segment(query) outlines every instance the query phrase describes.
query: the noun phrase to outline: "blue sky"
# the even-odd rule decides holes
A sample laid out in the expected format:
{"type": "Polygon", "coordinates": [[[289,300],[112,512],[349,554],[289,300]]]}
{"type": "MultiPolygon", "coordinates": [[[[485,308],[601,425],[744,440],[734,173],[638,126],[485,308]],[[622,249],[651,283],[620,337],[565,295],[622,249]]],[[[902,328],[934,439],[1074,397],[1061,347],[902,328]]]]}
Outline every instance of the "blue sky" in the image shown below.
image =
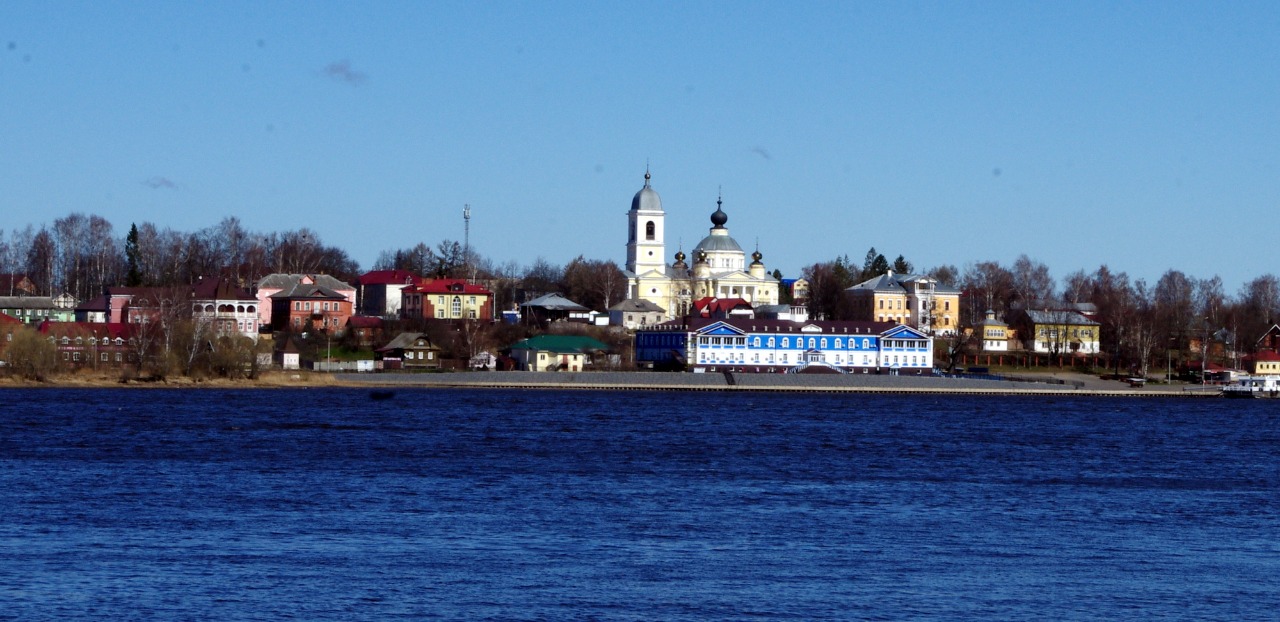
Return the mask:
{"type": "Polygon", "coordinates": [[[463,237],[462,206],[472,205],[471,241],[478,252],[499,261],[625,258],[626,212],[648,164],[666,209],[668,239],[689,249],[705,234],[721,187],[731,232],[745,248],[759,244],[767,266],[794,277],[804,265],[846,254],[858,262],[869,246],[924,267],[988,260],[1009,264],[1022,252],[1049,265],[1055,277],[1104,264],[1153,282],[1168,268],[1223,278],[1228,290],[1276,268],[1277,182],[1280,178],[1280,4],[1272,2],[610,3],[10,2],[0,4],[0,225],[43,224],[73,211],[103,215],[123,234],[133,221],[195,231],[234,214],[252,231],[279,231],[307,226],[369,268],[379,251],[463,237]]]}

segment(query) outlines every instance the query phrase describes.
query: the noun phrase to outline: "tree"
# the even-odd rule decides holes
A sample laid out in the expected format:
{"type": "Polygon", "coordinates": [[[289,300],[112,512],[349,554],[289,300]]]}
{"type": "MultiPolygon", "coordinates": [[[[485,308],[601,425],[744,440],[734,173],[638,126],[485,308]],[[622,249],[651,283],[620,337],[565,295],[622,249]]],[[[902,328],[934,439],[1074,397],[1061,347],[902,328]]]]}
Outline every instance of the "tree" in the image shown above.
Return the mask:
{"type": "Polygon", "coordinates": [[[959,287],[961,280],[961,274],[959,270],[955,265],[945,264],[927,270],[925,274],[931,278],[937,280],[940,285],[955,288],[959,287]]]}
{"type": "Polygon", "coordinates": [[[125,282],[126,286],[135,287],[142,284],[142,279],[140,267],[139,232],[136,224],[131,224],[130,230],[126,237],[125,252],[127,268],[127,272],[125,282]]]}
{"type": "Polygon", "coordinates": [[[901,274],[906,275],[913,274],[914,270],[914,266],[905,259],[903,255],[899,255],[892,264],[892,268],[895,274],[901,274]]]}
{"type": "Polygon", "coordinates": [[[57,249],[53,236],[46,228],[42,227],[39,232],[34,235],[26,257],[26,268],[27,274],[34,275],[39,293],[52,296],[61,286],[61,282],[55,280],[56,273],[57,249]]]}
{"type": "Polygon", "coordinates": [[[803,276],[809,283],[809,297],[808,308],[810,317],[815,319],[838,320],[848,320],[853,318],[854,310],[846,290],[856,284],[852,273],[849,268],[847,257],[837,257],[835,260],[811,265],[802,271],[803,276]]]}
{"type": "Polygon", "coordinates": [[[1194,292],[1195,288],[1194,281],[1178,270],[1167,270],[1157,282],[1153,294],[1155,319],[1162,339],[1167,343],[1170,339],[1180,343],[1186,343],[1188,332],[1195,317],[1194,292]]]}
{"type": "Polygon", "coordinates": [[[55,374],[59,370],[56,346],[47,338],[32,328],[24,326],[15,331],[6,351],[7,365],[11,372],[29,380],[42,381],[55,374]]]}
{"type": "Polygon", "coordinates": [[[974,324],[987,309],[995,312],[997,317],[1005,317],[1009,309],[1009,302],[1014,295],[1013,274],[994,260],[968,264],[961,280],[962,288],[969,299],[970,325],[974,324]]]}
{"type": "Polygon", "coordinates": [[[1012,291],[1012,295],[1027,307],[1034,305],[1038,301],[1048,301],[1054,299],[1054,281],[1050,275],[1049,269],[1044,263],[1032,260],[1027,255],[1023,254],[1016,259],[1010,272],[1012,291]]]}

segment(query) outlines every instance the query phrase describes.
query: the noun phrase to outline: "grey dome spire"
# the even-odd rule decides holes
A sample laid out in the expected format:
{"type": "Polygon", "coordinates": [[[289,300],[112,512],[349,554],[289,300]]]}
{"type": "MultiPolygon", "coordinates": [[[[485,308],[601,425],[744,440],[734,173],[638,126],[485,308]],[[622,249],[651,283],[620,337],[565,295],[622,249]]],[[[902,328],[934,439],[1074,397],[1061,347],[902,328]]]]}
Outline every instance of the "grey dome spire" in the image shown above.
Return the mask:
{"type": "Polygon", "coordinates": [[[650,183],[651,176],[647,167],[644,177],[644,186],[636,194],[633,198],[631,209],[633,211],[655,211],[659,212],[663,211],[661,200],[657,192],[651,188],[650,183]]]}

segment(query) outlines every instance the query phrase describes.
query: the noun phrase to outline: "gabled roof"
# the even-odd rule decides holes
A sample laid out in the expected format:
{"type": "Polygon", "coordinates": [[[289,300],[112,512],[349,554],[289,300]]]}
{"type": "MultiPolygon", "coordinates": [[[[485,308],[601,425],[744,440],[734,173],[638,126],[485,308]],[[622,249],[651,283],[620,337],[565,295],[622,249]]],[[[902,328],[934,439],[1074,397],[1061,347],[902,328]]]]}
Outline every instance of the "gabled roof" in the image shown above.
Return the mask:
{"type": "Polygon", "coordinates": [[[0,324],[22,324],[22,321],[19,319],[4,313],[0,313],[0,324]]]}
{"type": "Polygon", "coordinates": [[[289,289],[285,289],[270,296],[273,299],[291,299],[295,298],[314,299],[334,299],[347,300],[346,296],[326,287],[314,284],[298,283],[289,289]]]}
{"type": "Polygon", "coordinates": [[[750,303],[743,299],[739,298],[714,298],[708,297],[693,301],[692,305],[695,314],[704,317],[708,317],[717,313],[728,314],[735,310],[746,310],[755,311],[750,303]]]}
{"type": "Polygon", "coordinates": [[[539,308],[548,310],[565,311],[577,311],[584,312],[589,311],[589,309],[558,294],[554,293],[549,293],[527,302],[521,305],[521,307],[539,308]]]}
{"type": "Polygon", "coordinates": [[[610,311],[635,312],[650,312],[665,313],[665,309],[658,305],[650,301],[642,299],[626,299],[609,308],[610,311]]]}
{"type": "Polygon", "coordinates": [[[557,353],[580,353],[594,351],[605,351],[609,349],[607,345],[591,337],[567,335],[540,335],[519,341],[511,346],[512,351],[518,349],[522,350],[545,351],[557,353]]]}
{"type": "Polygon", "coordinates": [[[419,348],[415,343],[420,339],[425,340],[427,344],[424,349],[438,350],[441,349],[431,342],[429,337],[425,333],[403,332],[398,335],[383,347],[375,349],[379,352],[386,352],[396,350],[419,348]]]}
{"type": "Polygon", "coordinates": [[[420,277],[409,271],[396,269],[394,270],[376,270],[365,273],[357,278],[357,284],[366,286],[373,285],[410,285],[420,277]]]}
{"type": "Polygon", "coordinates": [[[738,336],[746,334],[746,331],[739,327],[724,321],[718,321],[707,325],[695,331],[698,335],[723,335],[738,336]]]}
{"type": "Polygon", "coordinates": [[[304,274],[293,274],[275,273],[262,278],[256,286],[260,289],[289,289],[301,281],[310,281],[316,285],[334,290],[346,291],[355,289],[354,287],[332,276],[323,274],[308,275],[304,274]]]}
{"type": "Polygon", "coordinates": [[[927,339],[928,335],[907,325],[897,325],[881,333],[883,338],[908,339],[927,339]]]}
{"type": "Polygon", "coordinates": [[[1244,360],[1248,362],[1280,362],[1280,353],[1268,350],[1263,350],[1253,354],[1245,356],[1244,360]]]}

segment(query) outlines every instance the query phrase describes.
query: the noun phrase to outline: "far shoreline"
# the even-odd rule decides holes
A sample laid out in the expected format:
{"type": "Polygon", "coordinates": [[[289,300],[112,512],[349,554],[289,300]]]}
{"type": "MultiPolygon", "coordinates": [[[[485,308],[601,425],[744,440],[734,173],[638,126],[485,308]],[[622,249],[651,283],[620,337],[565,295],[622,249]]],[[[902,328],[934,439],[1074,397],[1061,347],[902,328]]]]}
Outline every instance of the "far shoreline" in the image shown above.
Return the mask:
{"type": "Polygon", "coordinates": [[[1057,373],[1023,374],[1024,379],[1043,375],[1043,382],[941,378],[929,376],[736,374],[701,374],[670,372],[541,372],[345,373],[271,370],[254,379],[196,378],[180,377],[161,380],[121,380],[119,376],[81,373],[67,374],[42,382],[10,377],[0,378],[0,390],[9,389],[276,389],[345,388],[387,392],[402,389],[534,389],[604,391],[685,391],[865,394],[1008,396],[1029,395],[1068,397],[1219,397],[1216,387],[1201,388],[1196,385],[1143,387],[1135,388],[1081,374],[1057,373]]]}

